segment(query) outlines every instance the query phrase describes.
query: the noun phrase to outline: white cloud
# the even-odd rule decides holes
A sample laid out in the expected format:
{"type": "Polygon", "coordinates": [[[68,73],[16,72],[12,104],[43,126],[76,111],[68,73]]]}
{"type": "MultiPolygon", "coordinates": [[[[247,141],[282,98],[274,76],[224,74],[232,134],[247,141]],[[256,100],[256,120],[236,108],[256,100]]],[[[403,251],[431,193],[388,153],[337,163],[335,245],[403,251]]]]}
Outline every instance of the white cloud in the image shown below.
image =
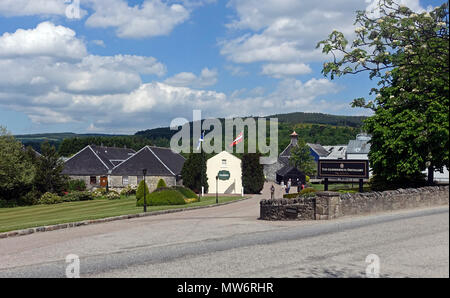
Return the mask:
{"type": "Polygon", "coordinates": [[[312,69],[307,65],[303,63],[292,63],[284,64],[286,63],[282,63],[278,64],[269,64],[263,65],[262,72],[263,74],[275,77],[276,78],[280,78],[286,76],[291,76],[307,74],[312,72],[312,69]]]}
{"type": "Polygon", "coordinates": [[[143,38],[169,34],[175,27],[188,19],[190,14],[188,10],[183,6],[179,4],[169,4],[165,3],[160,0],[145,0],[142,5],[136,5],[132,7],[128,6],[128,3],[122,0],[90,0],[95,12],[86,20],[86,25],[90,27],[105,28],[112,27],[116,28],[116,32],[119,37],[126,38],[143,38]]]}
{"type": "Polygon", "coordinates": [[[87,54],[86,46],[81,40],[76,38],[76,33],[72,30],[66,27],[61,26],[57,26],[50,22],[44,22],[39,24],[36,28],[27,30],[19,29],[13,33],[4,33],[0,38],[0,57],[7,58],[26,56],[48,56],[60,58],[79,59],[87,54]]]}
{"type": "Polygon", "coordinates": [[[216,69],[211,70],[207,68],[204,68],[199,76],[189,72],[184,72],[176,74],[176,75],[165,80],[165,83],[175,86],[184,87],[188,87],[201,88],[214,85],[217,83],[217,76],[218,74],[216,69]]]}
{"type": "MultiPolygon", "coordinates": [[[[360,0],[324,1],[308,0],[231,0],[227,6],[235,10],[236,16],[227,26],[230,30],[231,37],[220,41],[221,53],[230,61],[237,63],[271,62],[263,68],[263,73],[272,76],[277,76],[301,74],[308,69],[303,67],[301,71],[300,65],[324,60],[328,58],[321,53],[321,49],[316,49],[316,44],[321,40],[326,39],[329,33],[334,29],[342,31],[350,41],[354,35],[354,22],[357,10],[372,9],[376,0],[370,1],[360,0]],[[281,65],[290,65],[286,73],[282,73],[281,65]],[[278,67],[272,63],[279,63],[278,67]]],[[[419,0],[401,0],[401,2],[415,10],[421,10],[419,0]]]]}
{"type": "Polygon", "coordinates": [[[2,0],[0,3],[0,14],[6,16],[19,16],[42,15],[61,15],[65,14],[66,6],[63,0],[2,0]]]}

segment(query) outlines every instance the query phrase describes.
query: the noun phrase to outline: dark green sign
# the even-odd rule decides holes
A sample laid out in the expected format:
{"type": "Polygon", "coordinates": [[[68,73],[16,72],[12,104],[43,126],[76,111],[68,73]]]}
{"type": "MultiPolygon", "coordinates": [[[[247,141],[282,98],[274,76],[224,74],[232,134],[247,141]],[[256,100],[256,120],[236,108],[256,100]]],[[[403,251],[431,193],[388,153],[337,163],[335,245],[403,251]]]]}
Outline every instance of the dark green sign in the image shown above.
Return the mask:
{"type": "Polygon", "coordinates": [[[230,172],[225,170],[221,170],[223,171],[219,171],[218,176],[220,180],[228,180],[230,177],[230,172]]]}

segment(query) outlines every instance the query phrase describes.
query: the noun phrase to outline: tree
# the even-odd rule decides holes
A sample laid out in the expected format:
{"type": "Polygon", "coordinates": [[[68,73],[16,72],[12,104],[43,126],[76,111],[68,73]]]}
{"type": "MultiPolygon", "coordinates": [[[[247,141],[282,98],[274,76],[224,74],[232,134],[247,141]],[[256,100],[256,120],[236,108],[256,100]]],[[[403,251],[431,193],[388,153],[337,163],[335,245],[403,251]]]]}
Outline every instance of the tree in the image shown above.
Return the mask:
{"type": "Polygon", "coordinates": [[[44,193],[49,192],[58,194],[62,193],[67,185],[68,178],[64,175],[62,173],[64,167],[64,163],[57,152],[55,147],[46,142],[44,142],[41,146],[42,155],[37,158],[35,163],[36,167],[36,175],[34,181],[34,186],[39,192],[44,193]]]}
{"type": "Polygon", "coordinates": [[[326,40],[319,42],[318,47],[323,46],[323,53],[334,55],[334,60],[324,64],[323,73],[332,77],[368,71],[370,79],[377,78],[379,87],[371,89],[370,94],[376,94],[376,98],[367,102],[364,98],[355,99],[351,106],[367,108],[374,111],[374,115],[365,121],[364,129],[372,136],[369,158],[374,175],[377,180],[389,185],[402,185],[409,181],[415,181],[421,177],[421,173],[428,168],[428,182],[432,184],[434,170],[449,166],[449,124],[448,120],[449,106],[449,21],[448,2],[428,12],[416,13],[404,6],[399,5],[391,0],[381,0],[376,11],[358,11],[355,24],[360,26],[355,31],[357,37],[349,48],[348,43],[343,34],[334,30],[326,40]]]}
{"type": "Polygon", "coordinates": [[[11,201],[17,201],[31,191],[33,182],[35,175],[35,168],[33,164],[26,156],[23,149],[22,144],[7,132],[6,128],[0,126],[0,200],[11,201]]]}
{"type": "Polygon", "coordinates": [[[136,194],[137,205],[139,205],[139,201],[143,201],[142,202],[143,205],[144,194],[145,192],[146,201],[148,205],[149,201],[148,203],[149,197],[149,189],[145,180],[141,180],[139,184],[137,189],[136,194]]]}
{"type": "Polygon", "coordinates": [[[263,167],[260,163],[260,159],[261,153],[246,153],[242,155],[242,181],[245,193],[256,194],[260,193],[263,188],[265,180],[263,169],[263,167]]]}
{"type": "Polygon", "coordinates": [[[303,139],[299,138],[297,142],[297,145],[292,148],[291,152],[291,156],[289,160],[290,164],[295,167],[306,175],[314,175],[316,171],[316,165],[314,159],[312,155],[309,147],[303,139]]]}
{"type": "Polygon", "coordinates": [[[207,192],[208,190],[208,185],[206,173],[206,163],[207,157],[206,153],[203,152],[199,153],[191,153],[188,157],[183,166],[181,173],[183,181],[183,185],[189,188],[197,193],[201,193],[201,186],[204,186],[204,191],[207,192]]]}

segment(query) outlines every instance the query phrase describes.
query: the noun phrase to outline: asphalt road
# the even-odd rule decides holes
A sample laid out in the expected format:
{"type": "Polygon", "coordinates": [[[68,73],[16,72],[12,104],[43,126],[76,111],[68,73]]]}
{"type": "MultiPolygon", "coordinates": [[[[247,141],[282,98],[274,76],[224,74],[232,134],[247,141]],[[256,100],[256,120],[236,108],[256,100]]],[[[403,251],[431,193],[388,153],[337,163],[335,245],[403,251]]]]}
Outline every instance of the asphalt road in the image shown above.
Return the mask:
{"type": "Polygon", "coordinates": [[[0,277],[65,277],[66,264],[65,257],[69,254],[79,255],[81,277],[365,277],[366,264],[366,255],[376,254],[380,261],[380,277],[449,277],[449,206],[411,210],[360,217],[344,218],[334,221],[270,222],[257,220],[259,196],[245,201],[218,207],[75,228],[0,240],[0,277]]]}

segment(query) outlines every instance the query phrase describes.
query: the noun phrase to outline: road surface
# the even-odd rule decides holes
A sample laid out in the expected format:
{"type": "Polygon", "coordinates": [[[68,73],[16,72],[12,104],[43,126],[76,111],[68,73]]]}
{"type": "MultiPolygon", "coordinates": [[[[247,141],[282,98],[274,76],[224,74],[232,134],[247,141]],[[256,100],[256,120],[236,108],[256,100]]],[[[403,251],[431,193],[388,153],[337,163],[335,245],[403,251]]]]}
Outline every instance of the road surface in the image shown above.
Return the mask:
{"type": "Polygon", "coordinates": [[[21,237],[0,239],[0,277],[65,277],[67,255],[74,254],[80,257],[80,277],[309,277],[364,277],[367,264],[365,260],[370,253],[379,256],[381,277],[449,277],[449,206],[379,214],[361,217],[342,218],[332,221],[273,222],[258,220],[260,195],[247,200],[223,206],[107,223],[29,235],[21,237]]]}

